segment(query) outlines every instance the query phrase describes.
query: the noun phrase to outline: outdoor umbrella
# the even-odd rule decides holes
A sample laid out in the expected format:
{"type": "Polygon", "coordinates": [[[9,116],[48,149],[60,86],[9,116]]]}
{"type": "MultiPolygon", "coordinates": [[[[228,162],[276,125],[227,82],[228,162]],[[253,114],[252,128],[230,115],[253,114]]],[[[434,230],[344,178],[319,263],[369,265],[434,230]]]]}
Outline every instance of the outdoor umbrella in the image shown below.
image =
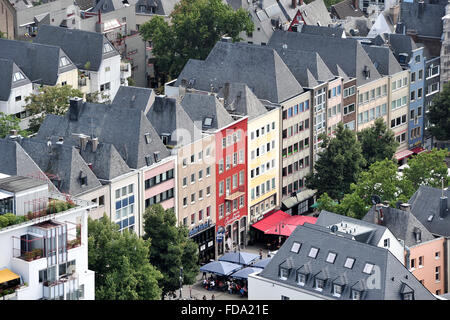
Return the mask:
{"type": "Polygon", "coordinates": [[[262,271],[262,269],[260,268],[250,267],[246,267],[232,274],[231,277],[236,278],[243,279],[247,279],[249,274],[262,271]]]}
{"type": "Polygon", "coordinates": [[[224,261],[241,264],[248,265],[252,262],[256,260],[259,256],[256,254],[245,252],[237,251],[239,252],[233,252],[227,253],[220,258],[219,257],[219,261],[224,261]]]}
{"type": "Polygon", "coordinates": [[[256,262],[252,265],[252,267],[263,268],[265,268],[269,262],[270,262],[272,258],[271,257],[269,258],[262,259],[256,262]]]}
{"type": "Polygon", "coordinates": [[[214,261],[207,264],[206,264],[200,268],[200,271],[205,272],[221,275],[227,276],[238,270],[242,268],[242,266],[237,264],[232,263],[223,261],[214,261]]]}

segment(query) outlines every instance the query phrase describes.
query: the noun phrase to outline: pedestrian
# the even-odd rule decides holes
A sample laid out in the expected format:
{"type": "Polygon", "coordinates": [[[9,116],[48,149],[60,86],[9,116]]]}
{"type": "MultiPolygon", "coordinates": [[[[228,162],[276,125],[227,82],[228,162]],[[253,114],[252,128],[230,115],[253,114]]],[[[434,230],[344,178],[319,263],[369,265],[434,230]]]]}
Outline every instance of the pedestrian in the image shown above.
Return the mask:
{"type": "Polygon", "coordinates": [[[213,279],[210,283],[210,287],[212,291],[213,290],[215,286],[215,282],[213,279]]]}
{"type": "Polygon", "coordinates": [[[206,279],[205,280],[207,279],[207,274],[208,273],[204,272],[203,273],[202,279],[206,279]]]}
{"type": "Polygon", "coordinates": [[[212,294],[211,300],[215,300],[215,296],[216,295],[212,294]]]}
{"type": "Polygon", "coordinates": [[[231,282],[228,281],[227,283],[228,285],[228,290],[229,294],[230,294],[234,293],[232,291],[232,287],[231,282]]]}
{"type": "Polygon", "coordinates": [[[207,300],[207,298],[205,294],[202,299],[205,300],[207,300]]]}

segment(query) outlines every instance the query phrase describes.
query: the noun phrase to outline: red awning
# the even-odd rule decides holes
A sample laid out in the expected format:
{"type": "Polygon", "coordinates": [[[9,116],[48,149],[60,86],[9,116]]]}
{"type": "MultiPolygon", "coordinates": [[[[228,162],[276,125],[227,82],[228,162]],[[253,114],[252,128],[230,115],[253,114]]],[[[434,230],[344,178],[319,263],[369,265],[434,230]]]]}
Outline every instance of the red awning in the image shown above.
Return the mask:
{"type": "Polygon", "coordinates": [[[262,231],[266,234],[270,234],[286,236],[290,236],[297,226],[302,225],[306,222],[313,224],[315,224],[317,218],[308,216],[302,216],[300,215],[292,216],[280,210],[269,216],[263,219],[252,225],[255,228],[262,231]]]}
{"type": "Polygon", "coordinates": [[[427,151],[427,150],[421,147],[415,147],[417,148],[413,148],[411,151],[415,154],[419,154],[423,152],[427,151]]]}
{"type": "Polygon", "coordinates": [[[409,150],[404,150],[402,151],[401,151],[395,154],[395,159],[397,160],[401,160],[413,154],[413,151],[409,150]]]}

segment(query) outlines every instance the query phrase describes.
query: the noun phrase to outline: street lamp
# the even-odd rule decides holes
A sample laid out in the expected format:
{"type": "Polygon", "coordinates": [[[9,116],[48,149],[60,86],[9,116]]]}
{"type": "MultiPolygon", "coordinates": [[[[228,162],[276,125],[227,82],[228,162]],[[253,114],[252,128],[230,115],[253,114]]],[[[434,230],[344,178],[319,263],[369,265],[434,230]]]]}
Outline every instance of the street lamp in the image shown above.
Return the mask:
{"type": "Polygon", "coordinates": [[[183,267],[180,267],[180,275],[179,279],[180,283],[180,292],[179,299],[182,300],[182,291],[183,275],[183,267]]]}

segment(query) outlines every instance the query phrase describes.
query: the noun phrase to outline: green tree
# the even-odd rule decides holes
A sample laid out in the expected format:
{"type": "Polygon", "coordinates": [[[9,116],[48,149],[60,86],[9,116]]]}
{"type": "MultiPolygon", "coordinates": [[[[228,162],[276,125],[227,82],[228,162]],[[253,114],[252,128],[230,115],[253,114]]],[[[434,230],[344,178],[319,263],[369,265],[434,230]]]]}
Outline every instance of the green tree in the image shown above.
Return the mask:
{"type": "Polygon", "coordinates": [[[119,232],[116,224],[110,222],[105,214],[101,219],[97,220],[88,219],[88,257],[89,269],[95,271],[96,299],[101,300],[153,300],[160,299],[162,291],[158,285],[158,281],[162,279],[162,274],[151,264],[149,258],[150,242],[142,239],[138,238],[136,234],[127,231],[119,232]]]}
{"type": "Polygon", "coordinates": [[[374,125],[357,133],[358,139],[361,142],[362,154],[366,162],[365,168],[369,168],[371,164],[377,161],[381,161],[385,159],[392,159],[393,156],[399,144],[395,139],[394,132],[389,129],[382,118],[375,119],[374,125]]]}
{"type": "Polygon", "coordinates": [[[197,246],[192,240],[188,238],[188,229],[184,226],[176,226],[176,216],[172,209],[164,210],[161,205],[156,204],[146,209],[144,216],[144,239],[150,239],[152,244],[150,248],[150,259],[155,266],[163,273],[163,277],[159,282],[163,293],[163,297],[168,293],[177,290],[179,287],[180,268],[183,267],[183,284],[194,284],[195,278],[199,271],[197,246]]]}
{"type": "Polygon", "coordinates": [[[6,38],[6,34],[4,32],[0,31],[0,38],[6,38]]]}
{"type": "Polygon", "coordinates": [[[19,134],[25,137],[29,134],[26,130],[22,130],[19,125],[20,121],[20,119],[13,115],[8,115],[2,112],[0,112],[0,138],[4,138],[5,137],[9,134],[11,130],[17,130],[19,134]]]}
{"type": "Polygon", "coordinates": [[[362,156],[361,150],[361,146],[354,132],[344,127],[340,122],[337,127],[335,139],[324,135],[320,135],[323,140],[322,147],[325,149],[319,153],[319,158],[314,165],[314,172],[307,175],[306,180],[306,186],[311,189],[317,189],[319,196],[326,192],[332,199],[342,199],[345,193],[350,192],[350,184],[356,182],[360,172],[365,164],[365,160],[362,156]]]}
{"type": "Polygon", "coordinates": [[[408,166],[403,170],[404,178],[412,183],[414,190],[418,189],[420,185],[425,185],[437,188],[441,188],[444,181],[444,187],[447,187],[449,183],[448,170],[445,160],[448,151],[444,149],[442,150],[434,149],[430,152],[423,152],[415,156],[408,160],[408,166]]]}
{"type": "Polygon", "coordinates": [[[432,133],[431,134],[439,140],[450,140],[450,83],[445,83],[442,90],[433,98],[433,102],[428,109],[427,118],[431,125],[428,130],[432,133]]]}
{"type": "Polygon", "coordinates": [[[153,44],[152,52],[156,58],[155,67],[158,76],[165,81],[170,77],[175,79],[189,59],[205,59],[216,43],[224,35],[231,37],[233,41],[240,41],[239,33],[245,31],[250,34],[253,30],[254,26],[247,12],[241,8],[235,11],[227,4],[220,0],[182,0],[176,6],[170,16],[171,20],[170,24],[158,15],[140,26],[140,33],[145,41],[151,40],[153,44]]]}
{"type": "Polygon", "coordinates": [[[72,97],[84,97],[81,91],[68,85],[64,86],[46,86],[39,88],[39,93],[35,94],[34,93],[25,98],[27,105],[25,106],[26,110],[30,112],[32,116],[30,123],[30,131],[37,132],[45,117],[48,114],[64,115],[67,111],[69,107],[69,99],[72,97]]]}
{"type": "Polygon", "coordinates": [[[370,208],[369,204],[355,192],[346,194],[337,207],[335,212],[339,214],[349,216],[355,218],[361,219],[367,212],[370,208]]]}
{"type": "Polygon", "coordinates": [[[336,202],[325,192],[318,198],[317,203],[318,204],[317,209],[320,211],[324,210],[327,211],[332,212],[336,212],[338,203],[336,202]]]}

